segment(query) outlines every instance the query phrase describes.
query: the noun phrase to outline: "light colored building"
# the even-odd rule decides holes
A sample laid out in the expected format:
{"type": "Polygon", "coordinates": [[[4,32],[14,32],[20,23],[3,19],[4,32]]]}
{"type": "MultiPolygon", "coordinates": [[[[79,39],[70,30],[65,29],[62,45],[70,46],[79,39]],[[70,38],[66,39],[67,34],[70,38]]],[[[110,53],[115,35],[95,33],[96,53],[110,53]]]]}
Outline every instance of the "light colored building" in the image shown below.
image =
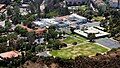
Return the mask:
{"type": "Polygon", "coordinates": [[[76,29],[76,26],[82,24],[87,23],[87,18],[81,16],[74,13],[74,14],[69,15],[65,16],[57,17],[49,19],[48,18],[44,19],[42,19],[39,21],[34,21],[33,23],[38,26],[41,27],[46,27],[46,28],[52,25],[54,25],[58,28],[71,27],[75,27],[76,29]]]}
{"type": "Polygon", "coordinates": [[[0,14],[5,13],[6,13],[6,5],[4,4],[0,4],[0,14]]]}
{"type": "MultiPolygon", "coordinates": [[[[105,32],[94,27],[88,27],[87,29],[83,30],[74,30],[74,32],[84,37],[88,38],[88,34],[90,33],[94,33],[96,38],[105,37],[109,35],[109,33],[105,32]]],[[[104,28],[100,27],[98,27],[102,29],[104,28]]]]}
{"type": "Polygon", "coordinates": [[[119,8],[120,10],[120,0],[109,0],[109,5],[114,8],[119,8]]]}
{"type": "Polygon", "coordinates": [[[85,2],[87,0],[65,0],[68,6],[69,5],[79,5],[85,2]]]}
{"type": "Polygon", "coordinates": [[[0,21],[0,26],[4,27],[5,25],[5,21],[0,21]]]}
{"type": "Polygon", "coordinates": [[[74,13],[69,16],[69,20],[71,20],[72,22],[72,20],[79,24],[83,23],[87,23],[87,18],[84,17],[76,14],[74,13]]]}

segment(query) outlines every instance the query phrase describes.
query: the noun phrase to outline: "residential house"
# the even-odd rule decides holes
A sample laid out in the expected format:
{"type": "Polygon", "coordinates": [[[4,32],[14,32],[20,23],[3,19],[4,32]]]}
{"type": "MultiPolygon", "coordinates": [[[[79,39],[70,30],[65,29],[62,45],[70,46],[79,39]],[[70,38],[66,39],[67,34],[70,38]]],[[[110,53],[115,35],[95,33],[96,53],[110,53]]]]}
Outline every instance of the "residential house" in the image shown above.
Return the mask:
{"type": "Polygon", "coordinates": [[[16,58],[14,57],[18,57],[22,54],[20,52],[16,51],[10,51],[8,52],[0,53],[0,60],[7,59],[16,58]]]}
{"type": "Polygon", "coordinates": [[[4,13],[6,10],[6,5],[4,4],[0,4],[0,13],[4,13]]]}
{"type": "Polygon", "coordinates": [[[82,4],[86,2],[86,0],[65,0],[67,5],[78,5],[82,4]]]}
{"type": "Polygon", "coordinates": [[[4,27],[5,25],[5,21],[0,21],[0,27],[4,27]]]}

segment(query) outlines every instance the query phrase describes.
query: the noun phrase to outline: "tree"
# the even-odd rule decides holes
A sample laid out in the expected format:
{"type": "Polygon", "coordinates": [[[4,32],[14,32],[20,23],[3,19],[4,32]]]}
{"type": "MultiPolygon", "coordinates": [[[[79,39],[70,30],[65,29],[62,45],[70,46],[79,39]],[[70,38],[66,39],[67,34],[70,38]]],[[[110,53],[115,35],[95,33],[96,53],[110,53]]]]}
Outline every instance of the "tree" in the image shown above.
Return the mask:
{"type": "Polygon", "coordinates": [[[57,10],[53,10],[51,11],[46,14],[46,17],[50,18],[53,17],[59,16],[59,12],[57,10]]]}
{"type": "Polygon", "coordinates": [[[6,29],[2,27],[1,29],[0,27],[0,33],[2,33],[6,32],[6,29]]]}
{"type": "Polygon", "coordinates": [[[90,42],[94,42],[95,36],[96,38],[95,33],[90,33],[89,32],[88,37],[90,41],[90,42]]]}
{"type": "MultiPolygon", "coordinates": [[[[12,15],[11,19],[13,24],[21,24],[21,17],[19,4],[18,2],[13,2],[11,6],[13,7],[13,12],[15,13],[12,13],[12,15]]],[[[18,1],[20,0],[16,0],[18,1]]]]}
{"type": "Polygon", "coordinates": [[[5,23],[5,27],[7,30],[11,28],[12,24],[9,20],[6,20],[5,23]]]}
{"type": "Polygon", "coordinates": [[[15,32],[18,32],[16,33],[23,35],[21,36],[26,36],[26,34],[28,31],[20,26],[18,26],[15,28],[15,32]]]}
{"type": "Polygon", "coordinates": [[[62,16],[69,15],[70,13],[70,12],[67,7],[60,7],[59,14],[62,16]]]}
{"type": "Polygon", "coordinates": [[[5,20],[6,16],[3,12],[1,16],[0,14],[0,20],[3,21],[5,20]]]}
{"type": "Polygon", "coordinates": [[[45,40],[49,41],[49,39],[51,39],[55,40],[58,36],[59,33],[56,31],[56,27],[54,26],[50,26],[47,33],[46,32],[44,36],[45,40]]]}
{"type": "Polygon", "coordinates": [[[60,48],[67,47],[67,44],[65,43],[61,43],[60,48]]]}
{"type": "Polygon", "coordinates": [[[9,7],[7,7],[7,15],[10,16],[13,14],[13,10],[9,7]]]}
{"type": "Polygon", "coordinates": [[[101,20],[100,25],[102,27],[106,27],[107,25],[107,20],[101,20]]]}
{"type": "Polygon", "coordinates": [[[7,37],[8,40],[15,39],[13,40],[17,39],[17,34],[15,33],[10,33],[12,34],[8,34],[7,37]]]}
{"type": "Polygon", "coordinates": [[[47,48],[55,50],[59,50],[59,49],[61,46],[61,42],[58,40],[49,40],[47,47],[47,48]]]}
{"type": "Polygon", "coordinates": [[[77,42],[73,42],[72,45],[77,45],[77,42]]]}
{"type": "Polygon", "coordinates": [[[7,37],[3,36],[4,37],[0,36],[0,43],[7,42],[7,37]]]}
{"type": "Polygon", "coordinates": [[[48,34],[49,36],[48,37],[54,40],[57,38],[58,32],[53,29],[48,29],[48,34]]]}
{"type": "Polygon", "coordinates": [[[34,44],[33,43],[35,40],[35,32],[27,32],[27,37],[30,44],[34,44]]]}
{"type": "Polygon", "coordinates": [[[40,6],[43,2],[43,0],[33,0],[35,1],[31,0],[29,1],[31,1],[30,4],[30,8],[32,13],[37,13],[37,17],[40,18],[40,12],[41,14],[40,6]]]}
{"type": "Polygon", "coordinates": [[[35,47],[35,51],[37,52],[41,52],[45,49],[45,45],[37,45],[39,46],[35,47]]]}
{"type": "Polygon", "coordinates": [[[75,28],[71,27],[70,30],[72,33],[73,35],[75,28]]]}
{"type": "Polygon", "coordinates": [[[105,11],[107,12],[104,12],[104,17],[107,18],[108,18],[109,14],[110,15],[109,11],[105,11]]]}

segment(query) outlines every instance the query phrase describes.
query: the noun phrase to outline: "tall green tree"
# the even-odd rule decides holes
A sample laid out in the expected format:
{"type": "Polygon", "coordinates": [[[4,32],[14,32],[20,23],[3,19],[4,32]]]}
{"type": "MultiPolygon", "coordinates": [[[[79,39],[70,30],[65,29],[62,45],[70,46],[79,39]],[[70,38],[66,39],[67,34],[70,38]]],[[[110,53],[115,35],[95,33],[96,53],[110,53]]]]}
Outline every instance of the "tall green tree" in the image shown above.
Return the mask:
{"type": "Polygon", "coordinates": [[[88,37],[90,41],[90,42],[94,42],[95,36],[96,38],[95,33],[90,33],[89,32],[88,37]]]}
{"type": "Polygon", "coordinates": [[[31,43],[32,45],[35,40],[35,32],[27,32],[27,37],[29,41],[30,45],[31,43]]]}

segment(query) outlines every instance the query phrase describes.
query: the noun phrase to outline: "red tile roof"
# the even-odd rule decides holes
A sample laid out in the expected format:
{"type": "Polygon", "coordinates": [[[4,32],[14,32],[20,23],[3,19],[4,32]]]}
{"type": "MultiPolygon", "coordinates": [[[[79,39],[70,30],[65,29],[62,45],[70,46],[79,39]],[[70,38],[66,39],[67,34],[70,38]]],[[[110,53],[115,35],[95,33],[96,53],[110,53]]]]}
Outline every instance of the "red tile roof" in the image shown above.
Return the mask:
{"type": "Polygon", "coordinates": [[[10,52],[1,53],[0,56],[3,58],[7,58],[5,59],[9,58],[9,59],[14,57],[18,57],[20,54],[21,56],[20,52],[16,51],[8,51],[10,52]]]}
{"type": "Polygon", "coordinates": [[[38,28],[34,30],[27,27],[27,26],[20,25],[22,28],[27,29],[28,32],[31,32],[35,31],[36,35],[37,34],[41,35],[47,30],[43,28],[38,28]]]}

